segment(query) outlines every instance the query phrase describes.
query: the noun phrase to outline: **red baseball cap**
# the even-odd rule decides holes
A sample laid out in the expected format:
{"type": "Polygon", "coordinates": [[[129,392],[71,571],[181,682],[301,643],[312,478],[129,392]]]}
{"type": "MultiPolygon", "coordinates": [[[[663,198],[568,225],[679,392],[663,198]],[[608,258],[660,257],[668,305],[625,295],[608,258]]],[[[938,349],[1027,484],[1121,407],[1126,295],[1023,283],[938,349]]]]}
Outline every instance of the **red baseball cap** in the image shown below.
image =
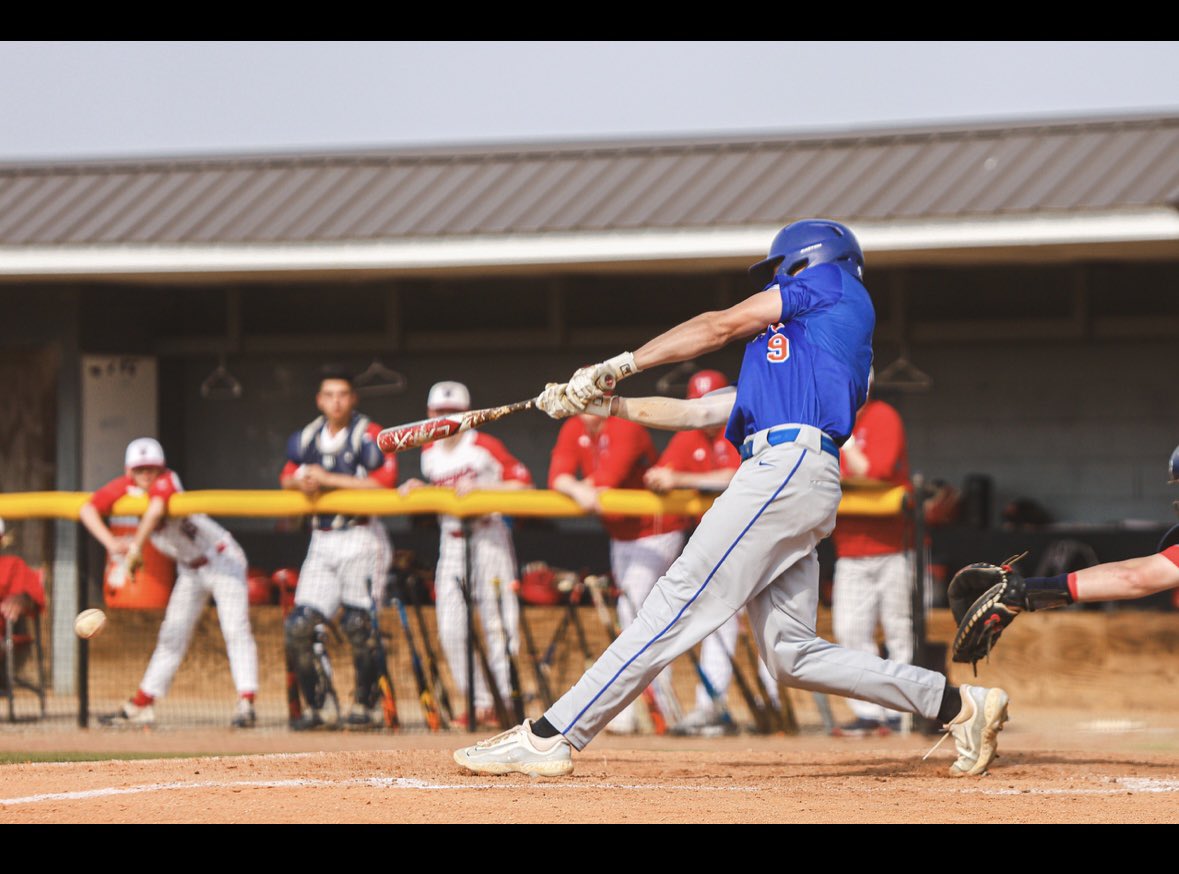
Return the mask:
{"type": "Polygon", "coordinates": [[[716,370],[702,370],[695,373],[688,382],[687,399],[697,399],[713,391],[726,387],[730,384],[724,374],[716,370]]]}

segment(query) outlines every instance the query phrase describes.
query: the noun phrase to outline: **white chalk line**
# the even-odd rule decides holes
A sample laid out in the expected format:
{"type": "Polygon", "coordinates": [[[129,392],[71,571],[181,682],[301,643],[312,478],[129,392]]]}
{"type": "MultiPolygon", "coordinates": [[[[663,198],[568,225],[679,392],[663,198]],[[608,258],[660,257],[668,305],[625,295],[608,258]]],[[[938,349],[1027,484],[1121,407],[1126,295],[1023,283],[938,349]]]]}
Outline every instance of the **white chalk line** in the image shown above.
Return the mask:
{"type": "MultiPolygon", "coordinates": [[[[94,799],[160,792],[212,789],[293,789],[362,786],[378,789],[433,791],[529,791],[584,790],[684,792],[758,793],[775,790],[770,786],[722,786],[565,782],[535,781],[527,783],[439,783],[407,777],[370,777],[341,780],[311,779],[171,782],[32,795],[0,799],[0,806],[94,799]]],[[[1004,796],[1026,795],[1049,796],[1109,796],[1136,793],[1179,793],[1179,779],[1160,779],[1133,777],[1104,778],[1111,786],[1107,788],[995,788],[964,786],[943,789],[933,788],[920,790],[944,794],[974,794],[1004,796]]],[[[896,792],[897,786],[848,787],[855,794],[896,792]]]]}

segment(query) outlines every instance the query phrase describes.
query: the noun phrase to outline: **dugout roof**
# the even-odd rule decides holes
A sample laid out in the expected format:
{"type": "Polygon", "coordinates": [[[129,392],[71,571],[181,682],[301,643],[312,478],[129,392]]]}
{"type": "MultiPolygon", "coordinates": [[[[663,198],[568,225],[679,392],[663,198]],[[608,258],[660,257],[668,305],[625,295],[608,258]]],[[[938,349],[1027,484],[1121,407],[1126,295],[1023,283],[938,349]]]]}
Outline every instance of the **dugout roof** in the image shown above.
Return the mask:
{"type": "Polygon", "coordinates": [[[418,274],[460,270],[510,272],[563,265],[594,270],[737,265],[761,254],[773,232],[792,218],[823,215],[852,223],[876,264],[1094,257],[1176,257],[1179,245],[1179,114],[803,134],[387,150],[0,165],[0,278],[196,278],[418,274]]]}

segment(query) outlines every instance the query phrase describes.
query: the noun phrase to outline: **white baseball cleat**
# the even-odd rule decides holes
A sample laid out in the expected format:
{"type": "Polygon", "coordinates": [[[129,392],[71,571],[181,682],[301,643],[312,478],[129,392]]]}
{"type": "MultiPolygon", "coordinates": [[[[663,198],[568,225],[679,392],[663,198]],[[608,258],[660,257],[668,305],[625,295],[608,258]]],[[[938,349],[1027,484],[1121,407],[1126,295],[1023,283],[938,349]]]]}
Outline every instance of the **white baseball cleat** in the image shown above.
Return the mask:
{"type": "Polygon", "coordinates": [[[151,704],[139,706],[128,700],[116,712],[99,717],[99,724],[106,726],[150,726],[154,724],[154,711],[151,704]]]}
{"type": "Polygon", "coordinates": [[[474,773],[491,774],[522,773],[532,777],[566,775],[572,772],[571,745],[561,734],[551,738],[540,738],[531,733],[531,720],[525,720],[522,724],[475,745],[457,750],[453,755],[454,761],[474,773]]]}
{"type": "Polygon", "coordinates": [[[240,698],[236,707],[235,714],[231,721],[231,727],[236,728],[253,728],[256,724],[256,715],[253,702],[246,698],[240,698]]]}
{"type": "Polygon", "coordinates": [[[950,775],[955,777],[983,775],[997,754],[997,735],[1008,718],[1009,695],[1002,689],[964,685],[959,688],[963,701],[961,712],[945,727],[954,739],[959,757],[950,767],[950,775]]]}

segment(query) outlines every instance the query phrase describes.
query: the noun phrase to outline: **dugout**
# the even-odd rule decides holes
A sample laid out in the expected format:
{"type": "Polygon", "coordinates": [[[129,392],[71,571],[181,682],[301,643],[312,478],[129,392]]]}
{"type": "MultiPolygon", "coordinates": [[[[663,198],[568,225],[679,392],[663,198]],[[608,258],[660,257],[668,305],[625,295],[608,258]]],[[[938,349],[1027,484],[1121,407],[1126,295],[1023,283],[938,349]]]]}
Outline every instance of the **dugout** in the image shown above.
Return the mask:
{"type": "MultiPolygon", "coordinates": [[[[0,489],[89,489],[118,472],[116,446],[125,430],[152,422],[188,488],[272,488],[287,435],[312,417],[316,370],[324,361],[341,361],[361,371],[378,362],[405,377],[403,393],[369,392],[361,408],[383,424],[419,417],[429,385],[442,378],[467,381],[477,404],[520,399],[549,377],[633,346],[685,316],[734,302],[748,291],[743,272],[784,222],[811,214],[835,217],[857,230],[869,261],[866,280],[878,309],[877,358],[883,368],[903,358],[933,385],[892,395],[906,422],[913,470],[956,484],[982,474],[992,486],[989,518],[936,536],[956,545],[948,561],[1003,558],[1018,535],[1000,528],[999,510],[1016,498],[1034,499],[1050,513],[1060,532],[1096,540],[1102,561],[1147,551],[1172,515],[1163,462],[1179,439],[1179,418],[1172,408],[1174,341],[1179,325],[1179,117],[1162,115],[682,140],[529,144],[407,150],[0,165],[0,370],[5,378],[0,489]],[[87,406],[87,376],[96,367],[133,387],[87,406]],[[243,393],[208,391],[219,365],[239,383],[243,393]]],[[[604,562],[603,541],[592,520],[520,525],[520,556],[604,562]]],[[[32,522],[21,525],[22,550],[50,564],[55,592],[66,599],[76,580],[77,526],[32,522]]],[[[518,417],[492,428],[543,481],[556,425],[518,417]]],[[[234,520],[229,525],[259,562],[302,556],[300,537],[268,523],[234,520]]],[[[402,518],[390,524],[399,542],[433,550],[434,532],[402,518]]],[[[676,390],[677,376],[642,373],[627,391],[676,390]]],[[[734,374],[740,357],[734,347],[699,363],[734,374]]],[[[56,683],[69,684],[69,653],[54,661],[56,683]]],[[[68,633],[69,615],[54,613],[53,631],[68,633]]],[[[402,477],[417,473],[412,453],[404,458],[402,477]]]]}

